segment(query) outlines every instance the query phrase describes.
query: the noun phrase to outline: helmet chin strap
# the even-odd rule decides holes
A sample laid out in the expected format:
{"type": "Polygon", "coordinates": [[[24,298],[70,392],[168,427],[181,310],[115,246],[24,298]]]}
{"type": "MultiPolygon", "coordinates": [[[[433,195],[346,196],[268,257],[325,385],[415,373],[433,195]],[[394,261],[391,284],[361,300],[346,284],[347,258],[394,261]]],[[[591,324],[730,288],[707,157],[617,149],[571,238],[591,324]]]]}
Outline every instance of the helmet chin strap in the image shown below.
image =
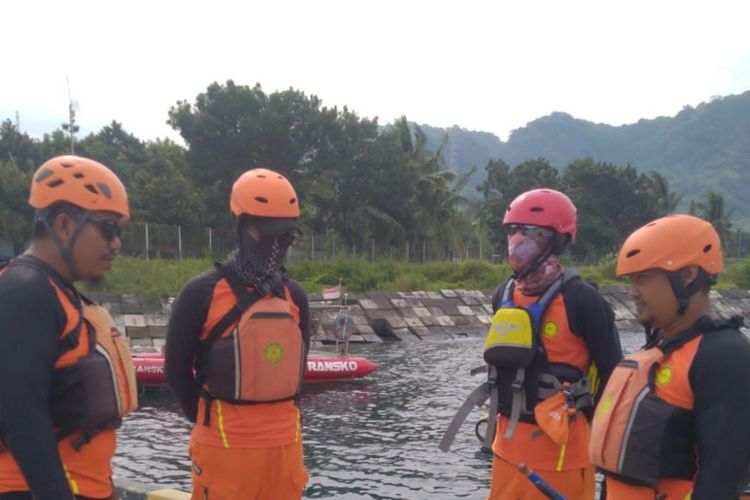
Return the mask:
{"type": "Polygon", "coordinates": [[[78,219],[72,216],[70,217],[76,220],[76,225],[72,236],[67,247],[60,237],[53,229],[49,219],[48,214],[42,214],[40,218],[48,233],[52,238],[59,250],[62,257],[71,273],[71,282],[78,281],[81,277],[77,270],[75,265],[72,251],[79,235],[90,215],[89,211],[85,211],[78,219]]]}
{"type": "Polygon", "coordinates": [[[672,289],[678,301],[678,306],[677,315],[683,315],[689,304],[689,298],[700,290],[707,283],[713,281],[711,276],[704,270],[700,268],[697,276],[691,283],[686,286],[684,285],[680,271],[667,272],[667,275],[672,289]]]}
{"type": "Polygon", "coordinates": [[[536,271],[553,253],[553,243],[551,239],[545,248],[530,264],[526,269],[519,273],[514,272],[511,277],[511,278],[515,280],[519,280],[523,279],[527,277],[536,271]]]}

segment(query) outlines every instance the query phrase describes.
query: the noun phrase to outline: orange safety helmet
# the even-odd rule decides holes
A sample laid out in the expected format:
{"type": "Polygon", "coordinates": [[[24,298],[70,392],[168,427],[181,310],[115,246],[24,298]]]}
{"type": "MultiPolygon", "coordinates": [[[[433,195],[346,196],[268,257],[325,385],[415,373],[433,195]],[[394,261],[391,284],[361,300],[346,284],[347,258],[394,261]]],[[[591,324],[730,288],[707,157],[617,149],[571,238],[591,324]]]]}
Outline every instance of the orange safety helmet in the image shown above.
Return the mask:
{"type": "Polygon", "coordinates": [[[93,160],[73,155],[67,155],[51,158],[38,168],[32,179],[29,198],[29,204],[37,210],[43,210],[59,202],[67,202],[89,211],[110,211],[118,214],[125,220],[130,218],[129,204],[125,187],[116,175],[107,167],[93,160]]]}
{"type": "Polygon", "coordinates": [[[616,274],[622,276],[656,268],[671,272],[676,271],[690,265],[697,265],[710,275],[717,275],[722,270],[723,253],[719,236],[711,224],[700,218],[690,215],[681,214],[667,216],[653,221],[633,232],[624,243],[618,255],[616,274]]]}
{"type": "Polygon", "coordinates": [[[247,215],[272,218],[298,218],[300,213],[298,198],[292,185],[284,176],[274,171],[263,168],[255,168],[244,173],[236,180],[232,188],[230,200],[230,209],[233,216],[247,215]]]}

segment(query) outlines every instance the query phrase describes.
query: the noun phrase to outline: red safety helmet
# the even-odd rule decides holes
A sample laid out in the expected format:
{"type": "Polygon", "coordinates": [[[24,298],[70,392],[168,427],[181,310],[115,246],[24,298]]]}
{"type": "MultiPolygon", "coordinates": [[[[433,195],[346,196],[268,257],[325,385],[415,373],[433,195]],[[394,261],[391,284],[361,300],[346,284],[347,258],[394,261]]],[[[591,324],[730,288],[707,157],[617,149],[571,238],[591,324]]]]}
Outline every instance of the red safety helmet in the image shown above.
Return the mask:
{"type": "Polygon", "coordinates": [[[575,241],[577,226],[577,211],[571,200],[563,193],[553,189],[541,188],[528,191],[515,198],[507,208],[503,220],[503,225],[514,224],[521,224],[541,226],[550,228],[563,235],[569,235],[571,241],[575,241]]]}

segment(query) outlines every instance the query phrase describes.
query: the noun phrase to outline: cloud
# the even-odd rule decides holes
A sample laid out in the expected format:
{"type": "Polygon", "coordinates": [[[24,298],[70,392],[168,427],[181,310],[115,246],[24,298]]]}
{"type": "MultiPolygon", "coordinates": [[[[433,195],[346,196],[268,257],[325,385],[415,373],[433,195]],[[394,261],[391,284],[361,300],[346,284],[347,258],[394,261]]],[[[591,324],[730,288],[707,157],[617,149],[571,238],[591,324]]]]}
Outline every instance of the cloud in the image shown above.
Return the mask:
{"type": "Polygon", "coordinates": [[[101,126],[115,118],[138,136],[148,138],[175,134],[165,123],[170,106],[181,99],[191,101],[213,81],[252,85],[259,81],[267,93],[292,87],[320,96],[326,105],[347,105],[360,114],[389,122],[403,113],[416,122],[491,131],[505,138],[509,131],[552,111],[566,111],[578,117],[615,125],[678,112],[685,105],[750,88],[750,39],[745,26],[750,4],[735,2],[606,2],[584,1],[489,2],[469,0],[463,2],[382,0],[376,3],[333,1],[215,2],[133,1],[122,3],[42,0],[35,2],[12,2],[5,6],[1,28],[15,48],[4,51],[4,74],[13,75],[0,80],[0,110],[20,111],[24,122],[46,112],[55,124],[67,111],[66,75],[70,77],[74,97],[80,102],[79,120],[101,126]]]}

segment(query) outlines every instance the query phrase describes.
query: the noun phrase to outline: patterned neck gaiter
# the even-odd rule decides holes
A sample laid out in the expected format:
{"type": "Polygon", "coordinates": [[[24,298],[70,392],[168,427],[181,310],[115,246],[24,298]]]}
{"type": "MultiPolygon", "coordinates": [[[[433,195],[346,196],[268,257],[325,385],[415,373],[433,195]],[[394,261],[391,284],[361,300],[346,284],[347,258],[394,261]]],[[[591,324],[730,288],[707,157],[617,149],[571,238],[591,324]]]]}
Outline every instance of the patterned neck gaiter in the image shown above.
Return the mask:
{"type": "MultiPolygon", "coordinates": [[[[535,260],[545,252],[549,252],[552,238],[552,233],[537,238],[526,236],[518,231],[508,238],[509,263],[515,274],[519,274],[530,267],[535,260]]],[[[550,254],[535,271],[521,279],[515,279],[515,287],[525,295],[539,295],[562,274],[562,268],[556,256],[550,254]]]]}
{"type": "Polygon", "coordinates": [[[258,242],[247,234],[243,234],[238,248],[228,258],[227,263],[236,273],[245,284],[256,288],[274,274],[280,267],[289,245],[282,247],[277,237],[270,242],[258,242]]]}

